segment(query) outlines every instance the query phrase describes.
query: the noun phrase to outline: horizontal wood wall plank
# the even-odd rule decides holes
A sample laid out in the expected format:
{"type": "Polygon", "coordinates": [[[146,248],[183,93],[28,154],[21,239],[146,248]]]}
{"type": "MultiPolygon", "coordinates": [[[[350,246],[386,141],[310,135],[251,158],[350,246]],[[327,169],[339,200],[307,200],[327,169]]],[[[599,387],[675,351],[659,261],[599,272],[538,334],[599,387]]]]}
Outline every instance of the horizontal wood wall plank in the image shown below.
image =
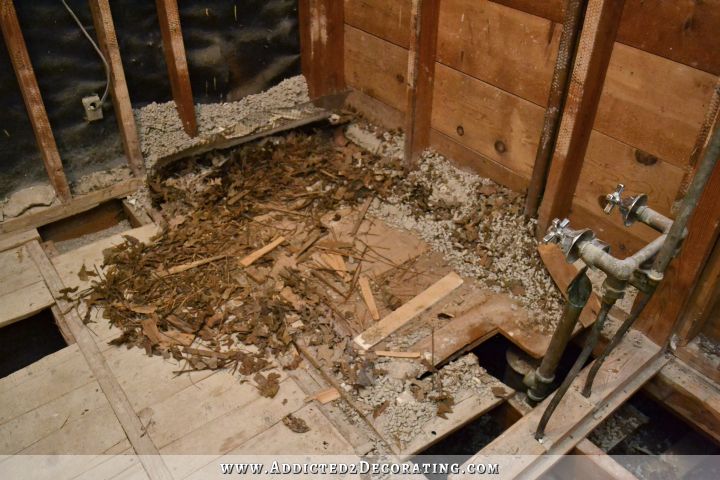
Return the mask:
{"type": "Polygon", "coordinates": [[[716,76],[616,42],[611,58],[595,124],[595,128],[626,143],[630,144],[673,164],[684,167],[688,162],[714,91],[716,76]]]}
{"type": "Polygon", "coordinates": [[[435,89],[432,116],[432,127],[443,133],[452,139],[528,179],[530,178],[534,156],[540,138],[544,112],[543,108],[447,66],[437,63],[435,75],[435,89]]]}
{"type": "Polygon", "coordinates": [[[345,10],[345,23],[402,47],[409,48],[411,12],[412,0],[344,0],[345,10]]]}
{"type": "MultiPolygon", "coordinates": [[[[720,75],[720,57],[715,46],[716,33],[720,24],[720,0],[673,0],[627,0],[621,21],[618,37],[619,42],[716,75],[720,75]]],[[[564,0],[493,0],[491,1],[558,22],[563,20],[564,0]]]]}
{"type": "Polygon", "coordinates": [[[614,190],[618,182],[626,185],[626,194],[646,193],[649,197],[649,204],[655,209],[666,215],[670,215],[676,193],[683,180],[685,171],[674,165],[660,160],[653,164],[642,164],[648,158],[635,148],[594,130],[591,134],[585,159],[576,191],[574,201],[580,203],[588,209],[599,211],[603,209],[605,196],[614,190]]]}
{"type": "Polygon", "coordinates": [[[561,25],[546,19],[488,1],[466,0],[445,0],[441,3],[438,39],[438,61],[539,105],[546,106],[562,29],[561,25]]]}
{"type": "Polygon", "coordinates": [[[522,192],[527,189],[528,181],[527,177],[522,176],[516,172],[495,161],[490,159],[458,142],[438,130],[431,129],[430,136],[430,143],[431,147],[453,161],[453,163],[463,168],[470,170],[483,177],[489,178],[497,183],[517,192],[522,192]]]}
{"type": "Polygon", "coordinates": [[[408,50],[351,26],[345,25],[345,77],[348,85],[377,99],[396,109],[404,112],[406,107],[406,78],[408,55],[408,50]]]}

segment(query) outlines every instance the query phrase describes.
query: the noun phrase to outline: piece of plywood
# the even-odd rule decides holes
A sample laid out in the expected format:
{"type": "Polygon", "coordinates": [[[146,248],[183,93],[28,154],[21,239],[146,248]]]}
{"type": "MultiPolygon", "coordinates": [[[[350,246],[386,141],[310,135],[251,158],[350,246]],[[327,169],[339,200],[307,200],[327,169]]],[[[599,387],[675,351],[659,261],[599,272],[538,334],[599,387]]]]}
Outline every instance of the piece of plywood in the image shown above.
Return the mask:
{"type": "Polygon", "coordinates": [[[540,106],[546,105],[559,44],[562,27],[552,21],[492,2],[471,0],[443,0],[440,12],[440,21],[438,41],[438,61],[540,106]]]}
{"type": "Polygon", "coordinates": [[[366,350],[371,348],[392,333],[435,304],[462,284],[463,280],[460,276],[453,272],[451,272],[424,291],[391,313],[356,337],[354,341],[360,348],[366,350]]]}
{"type": "Polygon", "coordinates": [[[432,127],[463,145],[500,164],[524,177],[529,179],[532,171],[533,163],[543,124],[544,109],[539,106],[438,62],[435,71],[435,90],[433,98],[432,127]]]}
{"type": "Polygon", "coordinates": [[[345,29],[345,77],[348,85],[375,98],[400,111],[404,111],[406,107],[406,76],[408,56],[407,50],[394,44],[374,36],[348,25],[345,29]]]}

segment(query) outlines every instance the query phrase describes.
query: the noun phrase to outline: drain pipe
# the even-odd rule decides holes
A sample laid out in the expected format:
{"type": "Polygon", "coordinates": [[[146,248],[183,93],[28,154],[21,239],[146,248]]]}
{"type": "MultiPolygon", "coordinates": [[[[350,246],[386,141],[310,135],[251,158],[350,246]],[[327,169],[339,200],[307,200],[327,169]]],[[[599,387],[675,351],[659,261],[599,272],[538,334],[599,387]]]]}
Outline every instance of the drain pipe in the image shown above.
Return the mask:
{"type": "Polygon", "coordinates": [[[531,179],[529,184],[525,208],[525,215],[532,218],[536,215],[546,178],[554,147],[554,139],[558,130],[565,97],[568,89],[570,75],[581,28],[583,15],[586,8],[587,0],[567,0],[565,4],[565,14],[562,33],[560,40],[557,59],[551,83],[551,87],[546,110],[545,111],[542,135],[539,143],[531,179]]]}
{"type": "Polygon", "coordinates": [[[547,351],[539,367],[534,371],[530,371],[523,380],[528,389],[527,394],[528,398],[535,403],[539,403],[550,393],[552,382],[554,381],[556,369],[569,342],[580,315],[590,297],[592,290],[592,285],[587,273],[587,267],[585,267],[574,277],[567,290],[568,298],[563,315],[551,338],[547,351]]]}
{"type": "Polygon", "coordinates": [[[645,282],[647,286],[642,293],[643,297],[636,305],[631,314],[622,324],[602,353],[595,361],[588,375],[582,393],[585,397],[589,397],[594,379],[601,366],[612,351],[620,342],[622,338],[639,316],[649,302],[661,281],[670,262],[677,254],[687,233],[687,225],[695,210],[706,185],[716,166],[720,155],[720,127],[717,127],[714,132],[702,161],[683,200],[676,218],[668,230],[665,240],[655,258],[651,269],[647,272],[645,282]]]}

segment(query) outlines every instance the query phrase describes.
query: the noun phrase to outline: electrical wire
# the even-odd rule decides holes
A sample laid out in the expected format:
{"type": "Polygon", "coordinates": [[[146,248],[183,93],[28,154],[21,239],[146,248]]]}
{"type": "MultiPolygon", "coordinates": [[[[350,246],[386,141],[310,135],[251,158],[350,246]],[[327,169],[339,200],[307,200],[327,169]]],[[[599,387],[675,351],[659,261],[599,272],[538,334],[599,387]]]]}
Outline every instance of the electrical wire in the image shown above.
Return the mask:
{"type": "Polygon", "coordinates": [[[60,0],[66,9],[100,57],[104,65],[106,76],[106,83],[105,90],[100,100],[101,106],[105,101],[109,92],[110,82],[110,70],[108,62],[96,43],[89,34],[73,11],[65,0],[60,0]]]}

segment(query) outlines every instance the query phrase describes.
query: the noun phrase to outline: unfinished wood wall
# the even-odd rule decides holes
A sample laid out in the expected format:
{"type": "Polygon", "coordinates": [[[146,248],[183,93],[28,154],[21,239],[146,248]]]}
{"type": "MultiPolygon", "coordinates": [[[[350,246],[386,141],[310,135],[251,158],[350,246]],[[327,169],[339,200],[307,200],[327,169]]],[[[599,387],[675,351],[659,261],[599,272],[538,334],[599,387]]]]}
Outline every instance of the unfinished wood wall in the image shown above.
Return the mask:
{"type": "MultiPolygon", "coordinates": [[[[633,227],[629,236],[616,214],[608,218],[601,213],[600,199],[622,181],[628,193],[649,193],[651,205],[668,215],[687,175],[692,173],[693,151],[706,133],[703,126],[720,69],[720,56],[712,43],[720,18],[720,0],[667,2],[659,0],[627,0],[585,160],[571,208],[571,220],[578,226],[591,226],[622,255],[628,254],[654,235],[641,224],[633,227]]],[[[543,124],[543,116],[558,50],[564,1],[496,0],[441,0],[440,7],[430,141],[431,145],[457,162],[514,189],[523,191],[528,185],[543,124]]],[[[361,91],[401,117],[405,103],[412,0],[345,0],[345,74],[347,85],[361,91]]]]}

